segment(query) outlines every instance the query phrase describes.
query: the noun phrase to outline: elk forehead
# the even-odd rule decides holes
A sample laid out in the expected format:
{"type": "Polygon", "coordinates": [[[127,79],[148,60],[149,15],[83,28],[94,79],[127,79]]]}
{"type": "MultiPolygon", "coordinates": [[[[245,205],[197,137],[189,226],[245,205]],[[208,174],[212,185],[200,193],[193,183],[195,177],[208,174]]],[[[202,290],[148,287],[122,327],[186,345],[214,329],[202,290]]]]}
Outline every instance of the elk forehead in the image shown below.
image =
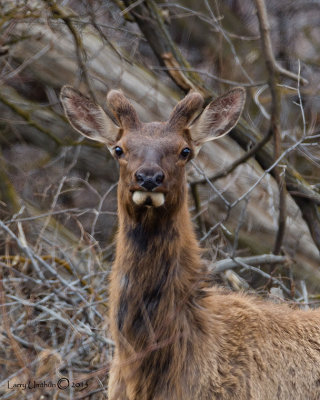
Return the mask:
{"type": "Polygon", "coordinates": [[[124,146],[128,151],[133,153],[136,155],[144,155],[144,158],[147,158],[161,156],[175,152],[185,145],[191,145],[190,135],[187,130],[179,132],[170,128],[167,124],[161,122],[145,123],[140,130],[124,133],[118,144],[124,146]]]}

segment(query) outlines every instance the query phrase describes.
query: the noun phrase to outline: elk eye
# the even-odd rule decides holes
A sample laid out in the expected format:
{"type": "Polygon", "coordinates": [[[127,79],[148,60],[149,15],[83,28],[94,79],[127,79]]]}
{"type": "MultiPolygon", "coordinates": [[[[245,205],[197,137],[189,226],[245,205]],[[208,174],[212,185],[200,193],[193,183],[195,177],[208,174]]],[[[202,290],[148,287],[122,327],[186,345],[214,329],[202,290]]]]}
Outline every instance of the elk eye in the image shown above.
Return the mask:
{"type": "Polygon", "coordinates": [[[181,157],[185,159],[189,156],[191,152],[190,148],[187,147],[183,149],[180,154],[181,154],[181,157]]]}
{"type": "Polygon", "coordinates": [[[123,154],[123,150],[120,146],[116,146],[114,150],[116,155],[119,157],[123,154]]]}

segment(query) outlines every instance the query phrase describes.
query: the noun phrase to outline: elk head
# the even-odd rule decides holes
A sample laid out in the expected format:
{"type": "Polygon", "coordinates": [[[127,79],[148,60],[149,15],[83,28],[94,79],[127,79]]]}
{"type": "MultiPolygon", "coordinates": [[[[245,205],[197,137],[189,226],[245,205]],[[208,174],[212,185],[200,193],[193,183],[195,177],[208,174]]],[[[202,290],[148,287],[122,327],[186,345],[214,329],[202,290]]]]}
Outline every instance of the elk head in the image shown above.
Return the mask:
{"type": "Polygon", "coordinates": [[[67,117],[74,128],[86,137],[106,144],[111,153],[120,165],[120,175],[118,191],[120,206],[124,206],[130,214],[150,212],[158,212],[162,209],[168,213],[177,210],[186,197],[186,186],[185,169],[186,163],[195,157],[203,143],[224,136],[236,125],[241,114],[245,100],[245,91],[241,88],[235,88],[212,102],[202,111],[203,99],[199,93],[192,92],[179,102],[173,110],[167,122],[160,122],[144,123],[140,121],[134,108],[121,91],[111,90],[107,96],[107,103],[115,118],[116,123],[109,118],[101,107],[71,87],[65,85],[61,92],[61,100],[67,117]]]}

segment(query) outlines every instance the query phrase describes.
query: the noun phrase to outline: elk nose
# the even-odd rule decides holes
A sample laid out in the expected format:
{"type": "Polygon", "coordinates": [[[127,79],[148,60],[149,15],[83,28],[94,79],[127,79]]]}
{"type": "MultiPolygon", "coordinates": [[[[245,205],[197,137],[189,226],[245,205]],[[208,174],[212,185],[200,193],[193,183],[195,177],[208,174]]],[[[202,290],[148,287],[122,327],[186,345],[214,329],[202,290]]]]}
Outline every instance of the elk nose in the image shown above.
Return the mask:
{"type": "Polygon", "coordinates": [[[151,191],[157,187],[163,182],[164,178],[164,174],[163,172],[158,170],[159,171],[153,172],[155,171],[143,171],[141,170],[136,172],[135,177],[138,184],[145,189],[149,191],[151,191]]]}

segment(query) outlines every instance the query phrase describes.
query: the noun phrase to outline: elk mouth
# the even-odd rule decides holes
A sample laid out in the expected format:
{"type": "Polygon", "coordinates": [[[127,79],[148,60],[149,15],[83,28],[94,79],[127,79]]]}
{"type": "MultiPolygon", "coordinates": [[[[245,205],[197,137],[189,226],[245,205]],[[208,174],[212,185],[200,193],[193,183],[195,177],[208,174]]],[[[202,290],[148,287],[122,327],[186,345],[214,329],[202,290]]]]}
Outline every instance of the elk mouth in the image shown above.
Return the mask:
{"type": "Polygon", "coordinates": [[[159,207],[163,205],[165,201],[165,197],[164,193],[160,192],[156,192],[144,191],[135,190],[132,195],[132,199],[135,204],[140,206],[142,205],[152,207],[159,207]]]}

